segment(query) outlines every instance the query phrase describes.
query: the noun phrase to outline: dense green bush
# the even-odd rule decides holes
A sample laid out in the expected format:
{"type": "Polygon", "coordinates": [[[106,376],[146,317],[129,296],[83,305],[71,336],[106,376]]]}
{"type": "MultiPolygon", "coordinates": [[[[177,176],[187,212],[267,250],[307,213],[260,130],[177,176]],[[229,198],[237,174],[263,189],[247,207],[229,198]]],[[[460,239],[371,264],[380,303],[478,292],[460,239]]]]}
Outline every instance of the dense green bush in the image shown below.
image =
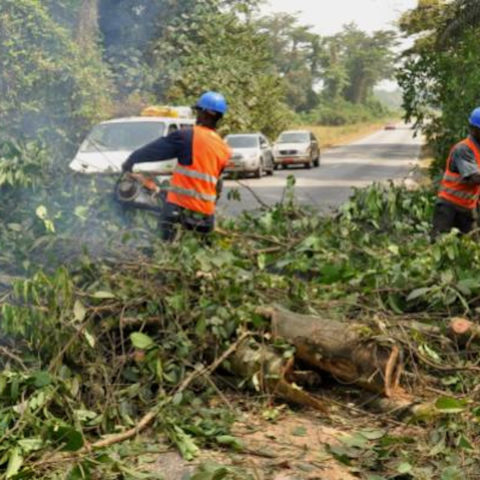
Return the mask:
{"type": "Polygon", "coordinates": [[[0,5],[0,30],[2,37],[0,44],[0,57],[2,61],[0,72],[0,124],[2,133],[16,139],[42,139],[50,145],[55,145],[54,151],[59,151],[76,144],[89,126],[108,113],[110,88],[108,74],[97,52],[81,48],[74,40],[70,31],[56,23],[49,15],[49,11],[39,2],[32,0],[1,0],[0,5]]]}
{"type": "Polygon", "coordinates": [[[324,101],[316,108],[310,112],[300,116],[301,121],[310,124],[336,126],[365,122],[374,121],[390,116],[394,115],[394,112],[386,107],[379,101],[373,99],[365,104],[354,104],[345,100],[338,100],[334,102],[324,101]]]}
{"type": "Polygon", "coordinates": [[[469,130],[468,121],[470,112],[480,104],[480,93],[478,87],[478,81],[480,70],[480,54],[477,43],[479,26],[469,22],[468,8],[464,9],[463,1],[454,2],[431,2],[430,8],[419,7],[408,12],[402,18],[401,25],[404,33],[417,36],[414,46],[403,54],[403,62],[397,73],[399,83],[404,92],[404,103],[407,119],[415,121],[418,130],[425,134],[432,147],[436,161],[431,168],[435,174],[443,170],[450,148],[467,135],[469,130]],[[458,27],[455,36],[446,35],[451,25],[458,27]]]}

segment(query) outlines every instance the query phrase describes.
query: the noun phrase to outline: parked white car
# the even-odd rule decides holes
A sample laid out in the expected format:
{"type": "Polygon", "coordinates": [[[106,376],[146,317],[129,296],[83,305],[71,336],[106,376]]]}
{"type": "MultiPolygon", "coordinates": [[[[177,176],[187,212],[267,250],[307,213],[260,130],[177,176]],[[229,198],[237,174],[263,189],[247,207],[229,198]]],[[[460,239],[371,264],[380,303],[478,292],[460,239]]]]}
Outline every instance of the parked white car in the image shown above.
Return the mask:
{"type": "Polygon", "coordinates": [[[261,178],[265,172],[272,176],[274,169],[274,164],[272,148],[267,138],[262,133],[247,133],[245,134],[230,134],[225,137],[226,141],[232,149],[233,153],[229,163],[225,171],[227,173],[239,172],[240,173],[253,173],[256,178],[261,178]]]}
{"type": "MultiPolygon", "coordinates": [[[[134,150],[160,137],[165,136],[173,131],[183,128],[191,128],[196,121],[187,118],[143,116],[139,117],[120,118],[100,123],[94,127],[82,143],[76,155],[69,165],[71,169],[77,172],[88,174],[120,172],[122,164],[134,150]]],[[[142,163],[134,166],[134,171],[147,171],[160,174],[170,174],[176,166],[176,159],[166,161],[142,163]]]]}
{"type": "Polygon", "coordinates": [[[284,169],[289,165],[296,164],[302,164],[307,168],[318,167],[320,164],[320,150],[318,142],[315,136],[312,132],[305,130],[283,131],[274,144],[274,151],[275,168],[281,165],[284,169]]]}

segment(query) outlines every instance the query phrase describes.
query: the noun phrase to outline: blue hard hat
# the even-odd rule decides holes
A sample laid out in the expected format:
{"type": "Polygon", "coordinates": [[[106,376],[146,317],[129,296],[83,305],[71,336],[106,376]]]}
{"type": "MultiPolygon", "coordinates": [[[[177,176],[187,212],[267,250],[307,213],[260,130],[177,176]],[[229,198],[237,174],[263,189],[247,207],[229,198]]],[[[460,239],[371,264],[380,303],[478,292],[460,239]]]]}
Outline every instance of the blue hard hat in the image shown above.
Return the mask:
{"type": "Polygon", "coordinates": [[[478,107],[474,109],[471,114],[469,120],[470,125],[476,127],[480,128],[480,107],[478,107]]]}
{"type": "Polygon", "coordinates": [[[227,103],[223,95],[217,92],[209,91],[201,95],[195,106],[197,108],[222,114],[225,114],[228,108],[227,103]]]}

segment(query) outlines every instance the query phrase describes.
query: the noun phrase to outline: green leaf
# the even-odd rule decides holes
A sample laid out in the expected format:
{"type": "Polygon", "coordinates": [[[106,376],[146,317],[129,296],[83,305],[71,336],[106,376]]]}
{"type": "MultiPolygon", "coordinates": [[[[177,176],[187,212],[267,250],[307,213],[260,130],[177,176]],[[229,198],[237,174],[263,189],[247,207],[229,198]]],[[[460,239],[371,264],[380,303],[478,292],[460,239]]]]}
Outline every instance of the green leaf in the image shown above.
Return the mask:
{"type": "Polygon", "coordinates": [[[470,441],[467,439],[465,435],[461,435],[458,442],[458,446],[463,449],[468,450],[473,450],[474,448],[470,441]]]}
{"type": "Polygon", "coordinates": [[[42,438],[37,437],[33,437],[31,438],[25,438],[18,440],[18,444],[21,448],[23,453],[29,453],[41,449],[44,445],[42,438]]]}
{"type": "Polygon", "coordinates": [[[454,466],[449,466],[443,470],[441,477],[440,476],[441,480],[463,480],[466,478],[464,474],[458,467],[454,466]]]}
{"type": "Polygon", "coordinates": [[[91,348],[94,348],[96,343],[95,337],[87,330],[84,330],[83,334],[88,343],[91,348]]]}
{"type": "Polygon", "coordinates": [[[223,480],[227,479],[232,471],[230,468],[223,466],[215,464],[208,464],[210,463],[199,466],[199,471],[194,473],[190,480],[223,480]]]}
{"type": "Polygon", "coordinates": [[[419,350],[426,355],[438,363],[440,363],[441,359],[438,353],[429,346],[429,345],[425,343],[421,345],[420,344],[419,350]]]}
{"type": "Polygon", "coordinates": [[[406,462],[403,462],[399,464],[397,468],[397,472],[401,474],[406,474],[411,472],[413,467],[412,466],[410,463],[406,462]]]}
{"type": "Polygon", "coordinates": [[[93,292],[92,297],[100,299],[113,299],[117,297],[111,292],[107,291],[98,291],[94,293],[93,292]]]}
{"type": "Polygon", "coordinates": [[[5,479],[9,479],[15,476],[19,472],[24,460],[21,454],[20,448],[15,446],[10,452],[7,468],[5,474],[5,479]]]}
{"type": "Polygon", "coordinates": [[[465,410],[465,403],[455,398],[451,397],[439,397],[435,403],[435,406],[439,411],[449,413],[457,413],[461,412],[465,410]]]}
{"type": "Polygon", "coordinates": [[[86,310],[83,304],[78,300],[76,300],[73,308],[74,318],[76,321],[81,322],[83,321],[86,315],[86,310]]]}
{"type": "Polygon", "coordinates": [[[375,429],[367,429],[357,432],[364,437],[369,440],[377,440],[384,437],[386,435],[386,431],[385,430],[375,429]]]}
{"type": "Polygon", "coordinates": [[[244,449],[244,445],[242,441],[239,439],[233,436],[227,435],[220,435],[216,437],[216,442],[220,445],[228,446],[234,449],[234,450],[241,451],[244,449]]]}
{"type": "Polygon", "coordinates": [[[40,388],[44,387],[48,385],[52,382],[52,379],[49,373],[45,371],[36,371],[38,372],[34,372],[31,376],[32,381],[33,379],[33,384],[36,388],[40,388]]]}
{"type": "Polygon", "coordinates": [[[145,350],[153,346],[154,342],[151,337],[147,335],[140,332],[135,332],[130,334],[130,338],[132,343],[134,347],[140,349],[145,350]]]}
{"type": "Polygon", "coordinates": [[[182,456],[185,460],[190,461],[194,459],[199,453],[199,449],[195,443],[191,436],[184,432],[181,428],[174,424],[172,438],[175,443],[179,449],[182,456]]]}
{"type": "Polygon", "coordinates": [[[360,448],[362,449],[367,447],[368,441],[366,437],[359,433],[353,433],[355,434],[341,436],[339,439],[343,444],[349,447],[353,447],[360,448]]]}
{"type": "Polygon", "coordinates": [[[83,447],[84,443],[83,437],[81,432],[69,426],[58,426],[50,429],[51,435],[52,440],[59,446],[61,446],[61,450],[64,451],[74,452],[79,450],[83,447]]]}
{"type": "Polygon", "coordinates": [[[406,300],[409,302],[414,300],[425,295],[430,292],[431,288],[427,287],[423,287],[414,290],[408,295],[406,300]]]}
{"type": "Polygon", "coordinates": [[[82,463],[84,464],[79,464],[74,466],[67,475],[66,480],[91,480],[91,476],[87,462],[82,463]]]}

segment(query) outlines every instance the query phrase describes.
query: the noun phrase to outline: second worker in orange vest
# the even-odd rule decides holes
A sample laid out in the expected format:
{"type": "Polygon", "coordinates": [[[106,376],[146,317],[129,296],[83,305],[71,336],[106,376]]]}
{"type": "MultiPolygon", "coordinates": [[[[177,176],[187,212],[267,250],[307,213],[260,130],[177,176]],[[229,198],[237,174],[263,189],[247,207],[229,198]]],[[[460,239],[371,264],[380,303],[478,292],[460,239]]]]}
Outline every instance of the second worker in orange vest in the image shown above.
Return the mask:
{"type": "Polygon", "coordinates": [[[475,224],[477,208],[480,192],[480,106],[472,112],[469,119],[470,127],[470,136],[456,144],[451,150],[446,163],[446,169],[440,184],[433,219],[433,236],[448,232],[454,227],[464,234],[470,232],[475,224]]]}
{"type": "Polygon", "coordinates": [[[131,171],[134,164],[177,158],[177,165],[173,172],[161,221],[162,239],[169,241],[174,239],[176,225],[205,234],[211,232],[214,227],[214,218],[217,196],[217,189],[222,172],[226,166],[231,155],[231,149],[216,132],[216,126],[228,109],[224,96],[215,92],[205,92],[194,106],[197,116],[196,124],[192,129],[180,130],[158,139],[133,152],[122,166],[122,171],[131,171]]]}

